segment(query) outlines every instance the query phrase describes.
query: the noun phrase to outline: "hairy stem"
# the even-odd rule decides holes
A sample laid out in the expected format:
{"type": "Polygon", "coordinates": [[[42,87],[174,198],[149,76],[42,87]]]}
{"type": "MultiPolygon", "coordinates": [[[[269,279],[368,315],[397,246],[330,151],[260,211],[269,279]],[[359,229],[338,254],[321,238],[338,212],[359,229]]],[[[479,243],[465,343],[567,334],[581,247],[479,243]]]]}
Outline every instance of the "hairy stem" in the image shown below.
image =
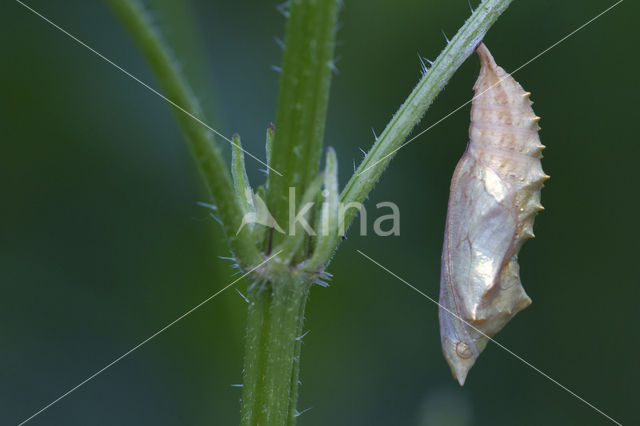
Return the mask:
{"type": "MultiPolygon", "coordinates": [[[[286,229],[290,228],[289,215],[297,213],[298,205],[290,211],[289,200],[290,195],[304,201],[315,201],[322,181],[318,175],[332,67],[339,0],[294,0],[290,4],[276,116],[275,130],[268,133],[267,147],[269,166],[279,173],[269,173],[267,185],[267,207],[277,222],[286,229]]],[[[297,276],[293,269],[288,269],[282,274],[278,274],[262,285],[255,285],[249,293],[250,305],[247,326],[244,383],[241,416],[241,425],[279,426],[295,424],[299,377],[301,342],[299,338],[302,331],[304,312],[310,284],[297,276]]],[[[271,247],[280,247],[284,254],[278,260],[288,265],[304,258],[306,234],[296,227],[296,236],[272,232],[271,247]]]]}
{"type": "Polygon", "coordinates": [[[249,292],[250,305],[247,326],[247,341],[244,370],[244,382],[241,417],[241,426],[278,426],[295,424],[297,395],[299,382],[300,336],[304,319],[304,309],[308,295],[309,285],[296,279],[286,279],[281,281],[256,285],[249,292]]]}
{"type": "Polygon", "coordinates": [[[217,208],[217,214],[223,222],[226,238],[232,250],[244,266],[255,265],[262,260],[248,229],[244,229],[236,235],[241,223],[242,211],[237,198],[235,197],[230,175],[219,148],[213,140],[213,135],[203,124],[200,108],[187,83],[176,68],[176,63],[172,59],[159,31],[152,25],[150,17],[138,0],[108,0],[113,9],[140,48],[161,86],[166,96],[174,105],[174,112],[189,145],[191,151],[212,195],[217,208]]]}
{"type": "MultiPolygon", "coordinates": [[[[484,0],[441,53],[431,67],[423,76],[417,85],[387,125],[341,193],[341,202],[345,204],[353,202],[362,203],[366,198],[401,145],[426,112],[434,100],[463,62],[469,57],[488,30],[513,0],[484,0]]],[[[349,209],[345,215],[344,223],[349,224],[356,215],[356,209],[349,209]]]]}
{"type": "MultiPolygon", "coordinates": [[[[285,37],[285,44],[275,123],[275,129],[270,158],[270,166],[282,173],[282,177],[271,172],[268,177],[267,194],[267,204],[276,221],[285,227],[289,224],[288,196],[290,187],[295,188],[295,193],[299,199],[317,173],[319,168],[332,68],[338,8],[339,0],[297,0],[290,2],[289,14],[285,37]]],[[[274,234],[274,244],[279,243],[286,236],[279,234],[274,234]]]]}

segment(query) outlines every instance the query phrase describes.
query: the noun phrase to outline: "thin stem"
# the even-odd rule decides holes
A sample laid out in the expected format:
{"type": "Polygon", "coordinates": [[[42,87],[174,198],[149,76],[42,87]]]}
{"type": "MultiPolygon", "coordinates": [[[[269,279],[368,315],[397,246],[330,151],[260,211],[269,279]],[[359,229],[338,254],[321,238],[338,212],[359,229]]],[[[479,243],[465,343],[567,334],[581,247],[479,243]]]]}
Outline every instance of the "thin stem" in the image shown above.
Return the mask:
{"type": "Polygon", "coordinates": [[[309,286],[305,284],[305,293],[300,296],[304,299],[300,304],[298,320],[297,322],[298,326],[295,334],[296,338],[293,356],[292,374],[290,382],[290,401],[288,421],[287,425],[292,426],[296,424],[296,419],[298,415],[297,407],[299,392],[299,388],[301,383],[300,378],[301,353],[302,347],[302,341],[304,334],[303,330],[305,309],[309,294],[309,286]]]}
{"type": "Polygon", "coordinates": [[[264,371],[267,356],[266,349],[270,318],[269,308],[271,300],[271,296],[265,283],[255,283],[247,295],[250,300],[247,319],[247,329],[245,339],[245,350],[243,376],[243,388],[241,406],[241,425],[252,426],[258,424],[254,421],[259,411],[261,393],[258,386],[262,384],[260,371],[264,371]]]}
{"type": "MultiPolygon", "coordinates": [[[[269,130],[267,148],[269,166],[282,172],[282,176],[270,172],[267,184],[267,207],[280,226],[290,228],[290,215],[296,215],[297,206],[290,210],[289,197],[304,195],[302,202],[315,200],[322,181],[317,176],[319,167],[331,75],[339,0],[296,0],[291,2],[285,40],[285,47],[276,116],[275,131],[269,130]]],[[[299,377],[301,342],[299,338],[302,330],[305,306],[310,284],[297,276],[295,271],[288,269],[283,273],[273,276],[269,282],[253,286],[249,293],[250,305],[247,326],[247,342],[244,370],[244,385],[240,425],[282,426],[295,424],[299,377]]],[[[274,233],[270,246],[284,248],[280,261],[287,265],[304,249],[304,233],[299,229],[291,236],[274,233]]]]}
{"type": "Polygon", "coordinates": [[[296,406],[299,382],[300,341],[299,337],[304,322],[304,309],[308,295],[309,285],[296,279],[286,279],[282,281],[256,285],[249,292],[250,305],[247,326],[247,343],[244,370],[244,384],[242,401],[241,426],[255,425],[268,426],[294,425],[295,421],[296,406]]]}
{"type": "MultiPolygon", "coordinates": [[[[341,202],[345,205],[352,202],[360,203],[364,201],[403,142],[428,109],[435,98],[446,85],[455,72],[474,50],[488,30],[513,0],[485,0],[459,30],[455,36],[437,58],[432,67],[428,70],[385,128],[341,193],[341,202]]],[[[356,209],[350,209],[345,214],[344,223],[349,224],[356,215],[356,209]]]]}
{"type": "Polygon", "coordinates": [[[242,211],[237,198],[235,197],[230,175],[217,144],[213,140],[213,136],[207,128],[184,112],[185,111],[201,120],[202,116],[200,108],[187,83],[178,71],[166,45],[157,29],[152,25],[150,17],[138,0],[109,0],[110,4],[141,50],[163,89],[167,98],[184,110],[182,111],[174,107],[174,112],[196,161],[197,165],[205,180],[217,207],[217,214],[222,221],[227,240],[232,250],[244,266],[258,264],[261,260],[260,254],[251,238],[250,229],[244,229],[236,236],[241,223],[242,211]]]}
{"type": "MultiPolygon", "coordinates": [[[[284,54],[276,114],[275,129],[270,158],[270,166],[282,172],[283,176],[269,173],[267,189],[267,205],[277,222],[284,226],[289,225],[288,194],[289,188],[294,187],[296,196],[300,197],[318,172],[320,159],[332,69],[338,8],[339,0],[297,0],[290,2],[286,32],[284,54]]],[[[285,236],[276,233],[274,244],[279,243],[285,236]]]]}

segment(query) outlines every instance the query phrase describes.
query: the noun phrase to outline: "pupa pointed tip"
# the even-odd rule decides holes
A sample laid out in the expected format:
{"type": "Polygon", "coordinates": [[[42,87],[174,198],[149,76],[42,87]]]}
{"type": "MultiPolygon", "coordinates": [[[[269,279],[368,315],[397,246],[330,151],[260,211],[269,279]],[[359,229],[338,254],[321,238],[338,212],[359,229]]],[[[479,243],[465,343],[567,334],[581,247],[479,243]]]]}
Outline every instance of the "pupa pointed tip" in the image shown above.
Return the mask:
{"type": "Polygon", "coordinates": [[[454,345],[448,344],[442,348],[446,360],[451,370],[453,376],[462,387],[466,380],[468,373],[475,363],[477,356],[474,355],[470,347],[460,341],[458,344],[454,345]]]}
{"type": "Polygon", "coordinates": [[[452,367],[453,375],[460,385],[460,386],[464,386],[468,374],[474,363],[475,362],[465,362],[461,363],[457,363],[452,367]]]}
{"type": "Polygon", "coordinates": [[[466,378],[466,373],[462,374],[458,374],[456,378],[461,387],[464,386],[466,378]]]}

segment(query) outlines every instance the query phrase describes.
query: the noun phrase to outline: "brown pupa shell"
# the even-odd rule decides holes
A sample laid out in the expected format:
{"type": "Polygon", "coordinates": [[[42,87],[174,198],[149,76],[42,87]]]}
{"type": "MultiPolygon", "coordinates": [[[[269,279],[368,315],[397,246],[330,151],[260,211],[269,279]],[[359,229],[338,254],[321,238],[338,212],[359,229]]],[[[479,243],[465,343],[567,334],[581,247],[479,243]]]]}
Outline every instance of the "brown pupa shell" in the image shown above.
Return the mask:
{"type": "Polygon", "coordinates": [[[495,335],[517,313],[531,303],[520,282],[517,255],[523,243],[532,236],[534,217],[541,210],[540,191],[548,176],[543,173],[540,160],[543,147],[538,136],[538,118],[533,112],[529,95],[513,78],[497,65],[485,45],[481,43],[476,49],[481,61],[481,71],[474,87],[476,95],[472,101],[470,139],[466,151],[456,167],[451,184],[442,260],[439,314],[443,352],[457,380],[463,385],[469,371],[491,336],[495,335]]]}

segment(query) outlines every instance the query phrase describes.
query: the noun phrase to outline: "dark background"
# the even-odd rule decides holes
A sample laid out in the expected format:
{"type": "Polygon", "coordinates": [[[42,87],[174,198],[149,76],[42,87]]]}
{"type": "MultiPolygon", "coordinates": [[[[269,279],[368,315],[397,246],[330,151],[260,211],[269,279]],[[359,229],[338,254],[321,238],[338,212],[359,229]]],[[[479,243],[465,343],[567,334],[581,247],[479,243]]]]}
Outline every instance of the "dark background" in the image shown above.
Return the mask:
{"type": "MultiPolygon", "coordinates": [[[[168,104],[12,0],[0,4],[0,197],[0,424],[17,424],[231,281],[232,268],[219,255],[227,255],[218,226],[196,202],[209,200],[168,104]]],[[[504,345],[625,425],[639,424],[637,383],[640,379],[638,317],[639,189],[637,2],[627,1],[518,72],[514,77],[530,92],[541,120],[545,171],[552,176],[541,195],[546,209],[536,220],[536,239],[524,245],[520,258],[522,282],[534,302],[496,337],[504,345]]],[[[362,250],[431,296],[438,295],[440,256],[450,178],[467,141],[469,105],[401,150],[368,200],[370,236],[356,236],[355,226],[328,269],[336,276],[329,289],[314,288],[307,313],[309,330],[303,349],[301,409],[314,407],[300,418],[300,425],[607,425],[611,422],[495,345],[489,344],[462,389],[455,383],[441,354],[436,306],[354,252],[362,250]],[[379,201],[394,201],[401,208],[401,236],[381,238],[371,233],[379,201]]],[[[241,375],[245,302],[230,289],[29,422],[34,425],[237,425],[241,375]]],[[[468,1],[346,0],[340,19],[337,74],[333,82],[325,142],[337,148],[342,187],[372,140],[371,126],[379,133],[419,78],[418,52],[433,60],[444,46],[441,28],[451,37],[469,15],[468,1]]],[[[278,74],[270,69],[282,56],[273,38],[283,36],[285,22],[273,1],[155,1],[148,3],[207,110],[207,122],[227,135],[239,131],[248,150],[264,159],[264,131],[274,116],[278,74]]],[[[516,0],[484,39],[500,65],[510,72],[612,4],[614,0],[528,1],[516,0]]],[[[102,2],[29,0],[28,4],[155,88],[157,83],[122,27],[102,2]]],[[[479,64],[473,56],[460,69],[419,126],[421,130],[470,99],[479,64]]],[[[255,185],[262,181],[259,164],[248,159],[249,175],[255,185]]]]}

